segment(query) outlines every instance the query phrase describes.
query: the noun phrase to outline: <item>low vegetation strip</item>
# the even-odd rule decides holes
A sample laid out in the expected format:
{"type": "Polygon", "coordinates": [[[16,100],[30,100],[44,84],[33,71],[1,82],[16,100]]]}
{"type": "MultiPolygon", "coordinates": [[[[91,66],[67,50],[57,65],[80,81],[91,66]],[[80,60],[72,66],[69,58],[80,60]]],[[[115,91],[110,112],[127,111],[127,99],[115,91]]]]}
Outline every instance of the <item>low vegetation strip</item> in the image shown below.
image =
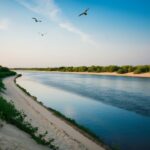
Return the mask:
{"type": "Polygon", "coordinates": [[[13,69],[20,70],[28,70],[45,71],[52,71],[69,72],[93,72],[97,73],[106,72],[116,72],[120,74],[128,73],[133,72],[135,74],[145,73],[150,72],[150,65],[146,65],[132,66],[128,65],[124,66],[119,66],[111,65],[109,66],[84,66],[72,67],[74,66],[67,67],[63,66],[61,67],[45,68],[15,68],[13,69]]]}
{"type": "Polygon", "coordinates": [[[17,110],[14,105],[12,101],[11,102],[7,102],[4,98],[0,97],[0,119],[4,120],[9,123],[15,125],[15,126],[29,134],[37,143],[48,146],[49,147],[54,150],[59,149],[52,144],[52,141],[53,143],[54,139],[49,139],[47,142],[44,137],[48,134],[47,130],[46,132],[42,134],[38,134],[38,127],[33,127],[29,122],[25,121],[25,119],[26,115],[22,112],[17,110]]]}

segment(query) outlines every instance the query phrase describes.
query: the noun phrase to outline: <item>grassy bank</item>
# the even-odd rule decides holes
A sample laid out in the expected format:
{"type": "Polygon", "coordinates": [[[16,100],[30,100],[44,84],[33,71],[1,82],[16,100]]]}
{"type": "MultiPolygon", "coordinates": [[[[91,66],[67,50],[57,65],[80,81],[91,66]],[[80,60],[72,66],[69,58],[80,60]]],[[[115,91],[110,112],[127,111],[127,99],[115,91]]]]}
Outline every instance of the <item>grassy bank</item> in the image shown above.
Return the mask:
{"type": "Polygon", "coordinates": [[[14,125],[23,131],[25,131],[27,133],[39,144],[45,145],[49,147],[54,150],[59,149],[52,144],[52,143],[54,140],[55,139],[51,139],[47,141],[46,139],[45,141],[45,137],[48,133],[46,130],[46,132],[42,134],[38,134],[37,131],[38,131],[38,127],[34,127],[27,121],[25,121],[25,119],[26,115],[22,112],[17,110],[14,105],[12,101],[11,102],[7,102],[4,98],[0,97],[0,119],[5,120],[6,122],[14,125]]]}

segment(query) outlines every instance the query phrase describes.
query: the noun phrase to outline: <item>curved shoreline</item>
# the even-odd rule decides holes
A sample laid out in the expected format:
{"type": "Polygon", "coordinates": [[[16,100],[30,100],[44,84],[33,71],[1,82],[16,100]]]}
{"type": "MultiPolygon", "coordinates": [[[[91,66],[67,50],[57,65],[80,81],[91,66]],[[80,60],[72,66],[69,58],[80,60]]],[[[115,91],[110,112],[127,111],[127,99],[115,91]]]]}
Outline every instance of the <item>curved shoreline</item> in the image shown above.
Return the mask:
{"type": "MultiPolygon", "coordinates": [[[[60,136],[58,140],[59,142],[61,138],[61,142],[60,145],[58,143],[56,146],[58,145],[64,147],[66,148],[59,148],[66,150],[71,148],[72,150],[74,149],[76,150],[81,149],[102,150],[110,149],[107,146],[101,142],[100,142],[84,131],[75,125],[69,122],[65,118],[55,115],[53,111],[52,110],[48,110],[48,108],[40,104],[41,103],[36,100],[35,102],[35,97],[32,96],[28,94],[23,92],[17,87],[15,83],[14,84],[14,85],[12,83],[16,79],[13,77],[11,77],[3,80],[5,80],[6,87],[8,92],[6,92],[6,96],[10,96],[11,99],[17,93],[17,94],[23,96],[23,97],[21,98],[26,99],[21,102],[16,102],[18,103],[22,103],[17,105],[28,105],[26,106],[27,107],[23,106],[19,109],[23,109],[27,115],[27,116],[31,116],[33,114],[27,110],[26,109],[31,106],[32,111],[37,111],[33,113],[35,114],[37,118],[38,113],[44,117],[45,117],[45,120],[50,122],[46,122],[49,123],[55,128],[56,128],[56,132],[58,130],[55,134],[60,134],[61,137],[60,136]],[[65,143],[65,137],[69,139],[70,142],[66,141],[68,143],[65,143]],[[10,86],[14,86],[13,87],[15,90],[15,94],[12,88],[10,86]],[[7,83],[8,81],[9,83],[9,84],[7,83]],[[16,87],[14,87],[15,84],[16,87]],[[26,103],[28,104],[23,104],[26,103]],[[63,133],[63,138],[62,136],[63,133]],[[11,85],[10,84],[11,81],[11,85]],[[10,91],[10,95],[9,93],[10,91]],[[12,97],[11,96],[12,93],[12,97]]],[[[56,144],[57,142],[57,135],[56,136],[56,144]]],[[[33,120],[36,118],[32,118],[33,120]]],[[[41,120],[39,120],[40,122],[41,123],[41,120]]],[[[45,125],[42,124],[44,127],[45,125]]],[[[37,120],[36,120],[34,121],[39,121],[37,120]]]]}
{"type": "Polygon", "coordinates": [[[104,144],[104,142],[91,131],[87,128],[83,127],[85,126],[79,125],[79,124],[75,122],[76,121],[65,116],[61,113],[58,111],[56,111],[56,110],[49,107],[46,107],[45,104],[44,106],[42,102],[37,99],[38,98],[32,95],[25,89],[18,84],[17,85],[16,79],[22,76],[20,75],[18,76],[14,79],[14,81],[15,83],[17,87],[18,87],[25,93],[29,96],[35,101],[45,108],[52,113],[57,117],[64,121],[68,124],[72,126],[75,129],[88,138],[97,144],[104,147],[105,148],[109,150],[110,148],[104,144]]]}

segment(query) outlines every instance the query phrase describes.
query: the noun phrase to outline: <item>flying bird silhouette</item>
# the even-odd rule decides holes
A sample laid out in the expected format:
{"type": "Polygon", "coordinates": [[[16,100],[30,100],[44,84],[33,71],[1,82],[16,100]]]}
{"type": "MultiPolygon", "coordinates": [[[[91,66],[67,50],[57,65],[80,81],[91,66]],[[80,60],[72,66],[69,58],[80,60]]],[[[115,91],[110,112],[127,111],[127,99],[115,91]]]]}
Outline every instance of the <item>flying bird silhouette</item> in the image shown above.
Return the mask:
{"type": "Polygon", "coordinates": [[[85,15],[86,17],[88,10],[89,12],[89,8],[87,9],[83,12],[80,14],[78,15],[80,16],[85,15]]]}
{"type": "Polygon", "coordinates": [[[40,33],[40,32],[38,33],[42,36],[44,36],[48,33],[40,33]]]}
{"type": "Polygon", "coordinates": [[[41,22],[43,21],[37,19],[37,18],[34,17],[32,18],[36,23],[41,22]]]}

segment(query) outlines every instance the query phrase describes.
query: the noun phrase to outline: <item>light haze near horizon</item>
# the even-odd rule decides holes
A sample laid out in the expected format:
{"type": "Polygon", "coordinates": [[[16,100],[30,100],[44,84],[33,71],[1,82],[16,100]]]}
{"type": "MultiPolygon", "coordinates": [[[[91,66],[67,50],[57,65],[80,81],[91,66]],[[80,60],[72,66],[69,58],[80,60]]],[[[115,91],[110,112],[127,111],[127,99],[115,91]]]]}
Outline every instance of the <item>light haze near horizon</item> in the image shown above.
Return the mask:
{"type": "Polygon", "coordinates": [[[17,0],[0,0],[0,65],[11,67],[52,67],[59,66],[106,65],[123,65],[130,64],[128,65],[150,64],[150,8],[150,2],[146,0],[92,0],[17,0]],[[87,8],[90,8],[87,16],[78,17],[79,14],[87,8]],[[35,23],[32,17],[35,17],[41,19],[43,23],[35,23]],[[43,37],[38,33],[40,33],[48,33],[43,37]]]}

